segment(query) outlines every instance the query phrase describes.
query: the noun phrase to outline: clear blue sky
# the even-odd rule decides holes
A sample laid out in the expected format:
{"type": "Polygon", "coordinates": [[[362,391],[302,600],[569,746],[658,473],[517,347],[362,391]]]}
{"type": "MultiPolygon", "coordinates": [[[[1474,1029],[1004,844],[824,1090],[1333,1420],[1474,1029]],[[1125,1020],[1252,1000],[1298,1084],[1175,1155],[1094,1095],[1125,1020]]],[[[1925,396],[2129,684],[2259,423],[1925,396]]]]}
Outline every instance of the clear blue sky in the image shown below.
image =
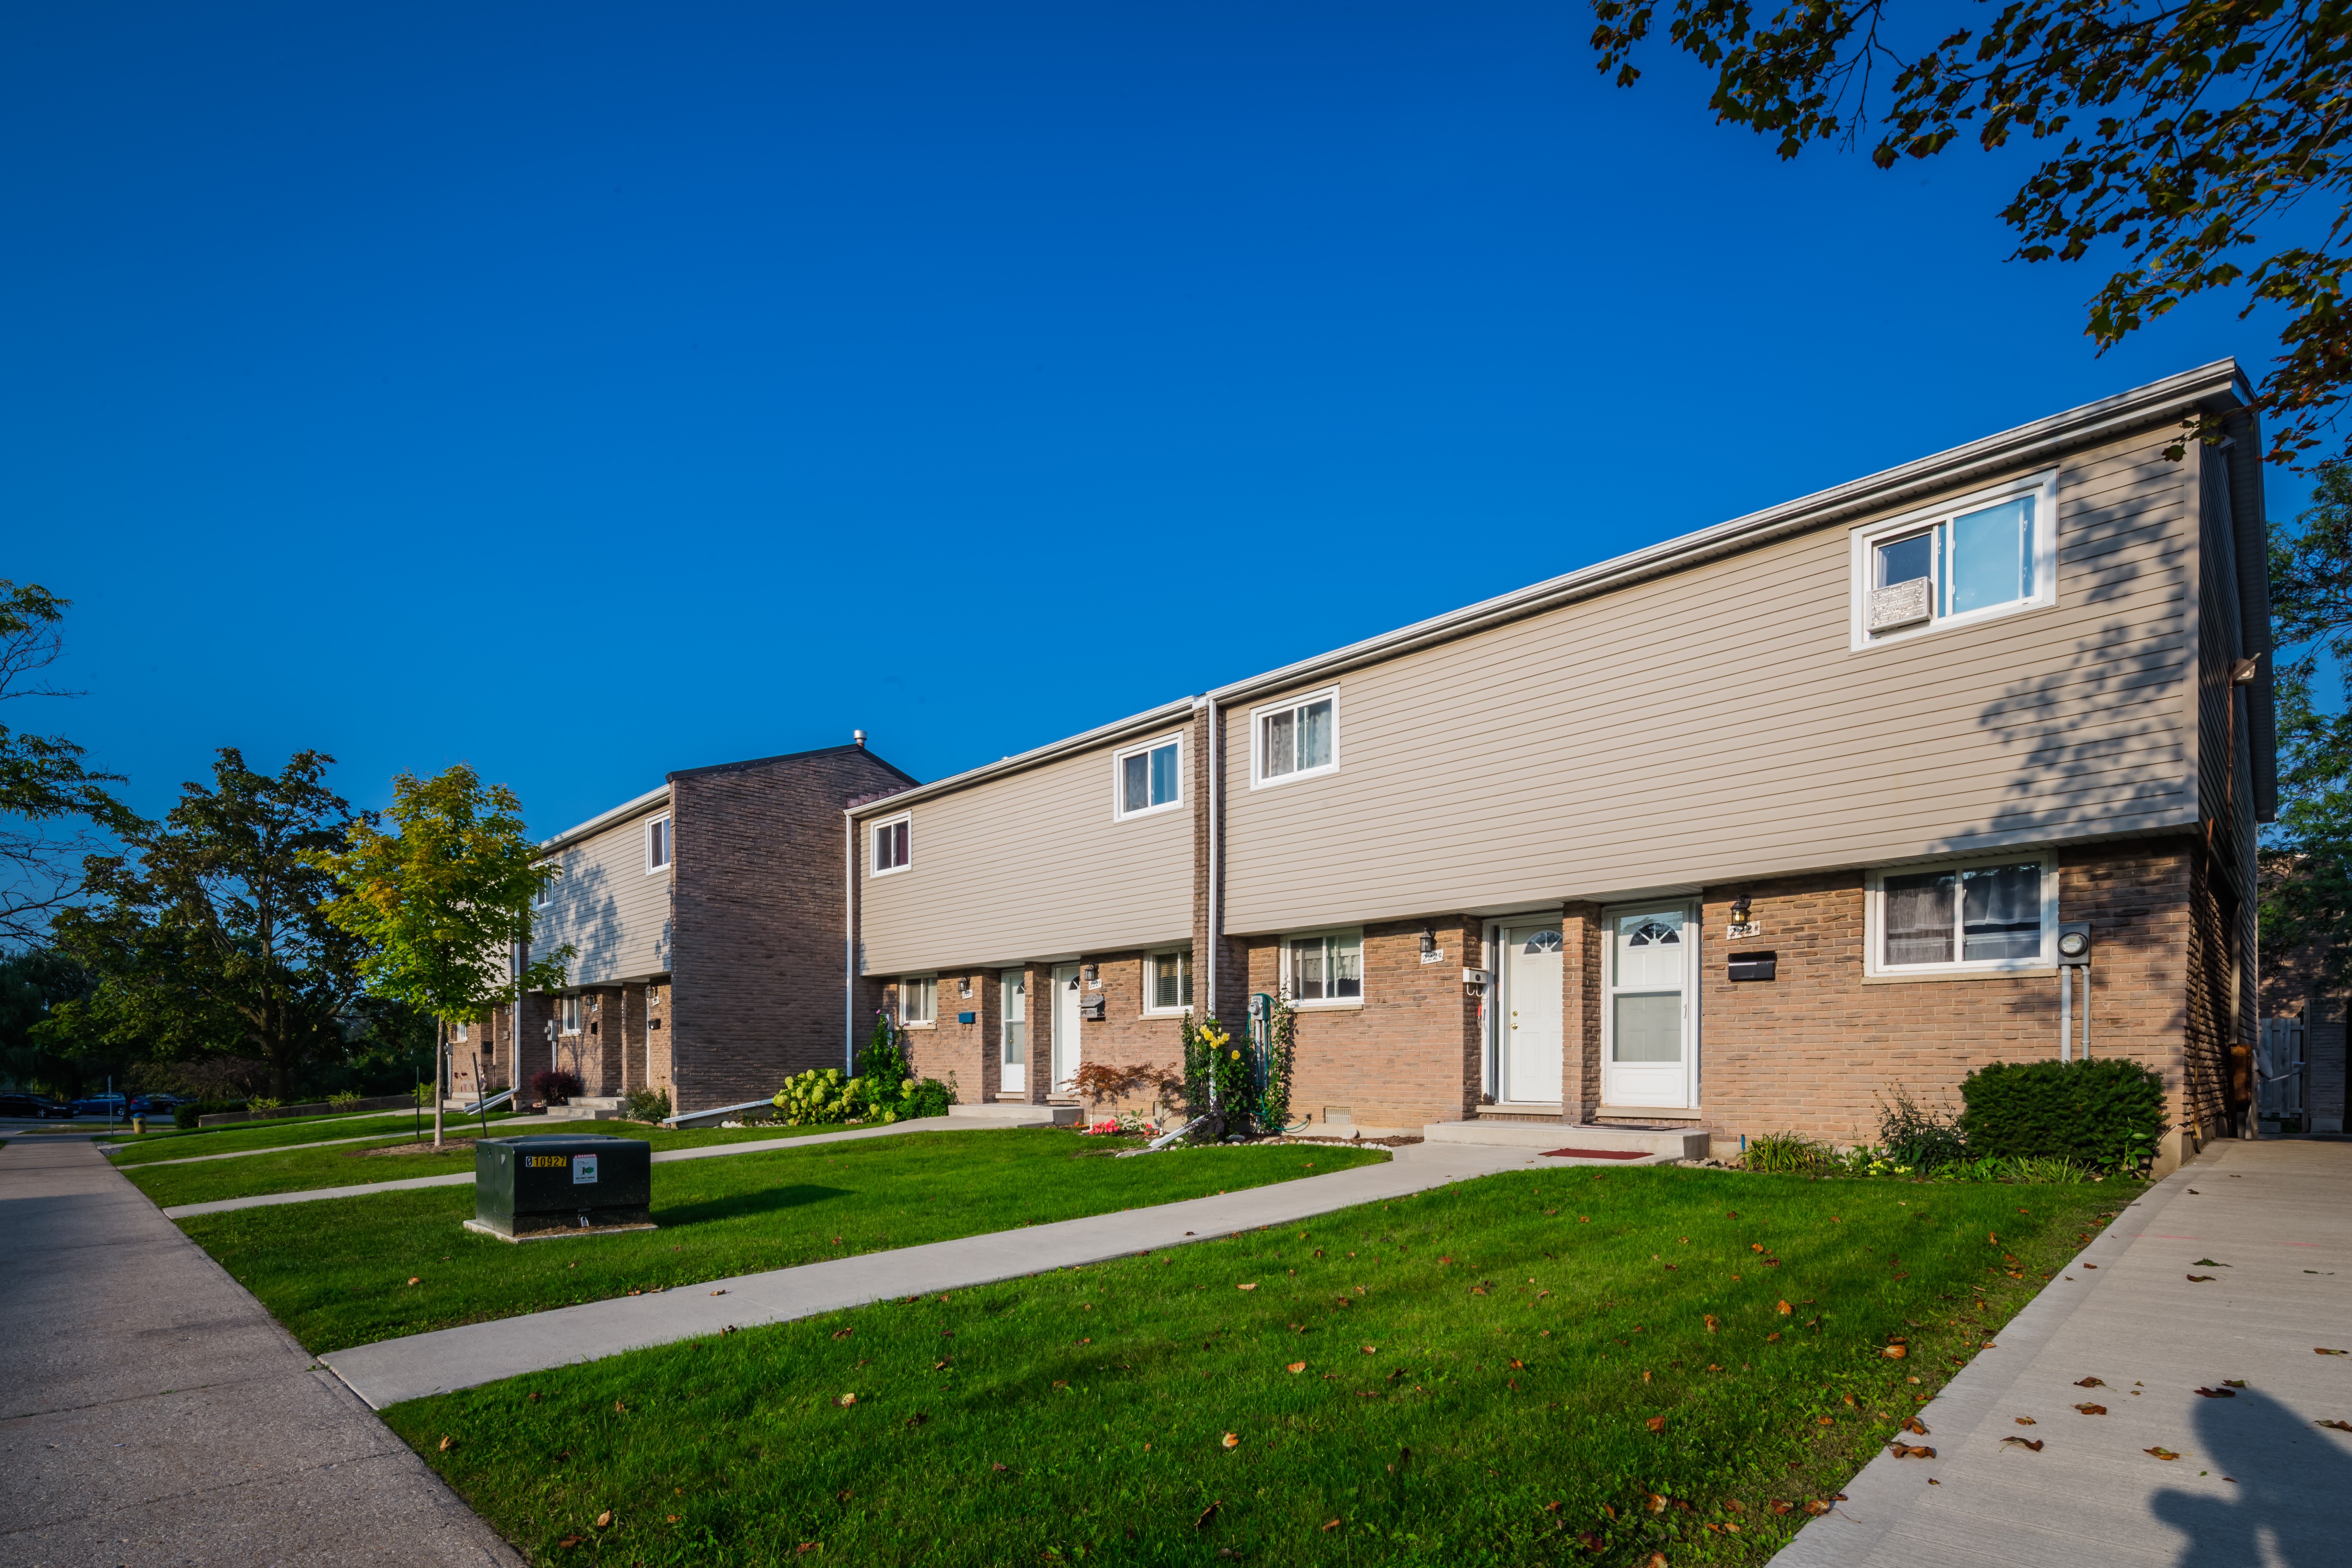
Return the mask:
{"type": "MultiPolygon", "coordinates": [[[[226,743],[272,769],[300,745],[333,752],[343,794],[380,805],[392,773],[467,760],[520,791],[534,829],[555,830],[656,784],[667,770],[842,742],[862,726],[882,755],[926,779],[2231,353],[2260,373],[2276,326],[2200,305],[2097,360],[2080,329],[2103,268],[2010,266],[1995,212],[2025,155],[1957,154],[1889,174],[1826,149],[1784,165],[1754,136],[1712,124],[1700,81],[1663,57],[1632,92],[1596,78],[1578,5],[1186,4],[125,5],[12,7],[1,26],[0,574],[71,596],[71,704],[12,704],[11,724],[70,733],[156,811],[226,743]]],[[[2272,513],[2290,515],[2305,489],[2274,473],[2272,513]]]]}

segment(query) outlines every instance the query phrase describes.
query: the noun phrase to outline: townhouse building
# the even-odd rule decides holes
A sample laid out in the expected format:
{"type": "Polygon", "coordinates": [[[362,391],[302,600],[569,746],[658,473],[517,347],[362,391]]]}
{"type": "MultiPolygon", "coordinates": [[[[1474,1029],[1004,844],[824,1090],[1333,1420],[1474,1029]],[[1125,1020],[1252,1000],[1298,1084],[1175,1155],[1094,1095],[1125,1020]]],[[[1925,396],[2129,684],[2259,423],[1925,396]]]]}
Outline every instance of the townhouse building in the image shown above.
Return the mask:
{"type": "Polygon", "coordinates": [[[854,744],[670,773],[661,785],[542,842],[555,872],[534,920],[534,951],[572,946],[563,992],[523,996],[519,1037],[512,1006],[503,1007],[456,1047],[457,1091],[521,1083],[550,1067],[577,1074],[587,1098],[615,1100],[639,1089],[667,1090],[676,1111],[688,1113],[771,1097],[785,1076],[838,1063],[843,1003],[843,905],[849,882],[842,825],[845,807],[917,782],[865,747],[862,733],[854,744]]]}
{"type": "Polygon", "coordinates": [[[966,1100],[1068,1100],[1080,1064],[1174,1067],[1186,1010],[1238,1024],[1253,994],[1284,997],[1297,1012],[1292,1114],[1320,1131],[1404,1131],[1593,1142],[1615,1129],[1699,1131],[1719,1151],[1772,1131],[1849,1142],[1875,1136],[1877,1106],[1898,1091],[1937,1102],[1978,1064],[2088,1051],[2137,1058],[2165,1075],[2175,1122],[2165,1160],[2242,1126],[2244,1067],[2254,1026],[2253,837],[2275,796],[2260,440],[2243,375],[2225,361],[1685,536],[845,812],[855,858],[845,1016],[878,989],[907,1027],[920,1071],[956,1078],[966,1100]],[[2170,452],[2197,415],[2219,416],[2228,439],[2170,452]]]}

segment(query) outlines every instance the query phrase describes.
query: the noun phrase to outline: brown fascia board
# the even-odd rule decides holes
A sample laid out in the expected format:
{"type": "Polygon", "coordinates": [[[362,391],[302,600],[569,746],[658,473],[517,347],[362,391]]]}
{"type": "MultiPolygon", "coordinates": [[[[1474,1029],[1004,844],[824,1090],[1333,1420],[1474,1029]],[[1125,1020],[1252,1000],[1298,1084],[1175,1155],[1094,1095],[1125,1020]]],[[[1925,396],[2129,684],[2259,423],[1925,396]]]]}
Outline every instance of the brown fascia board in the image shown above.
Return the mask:
{"type": "Polygon", "coordinates": [[[1019,753],[929,784],[852,804],[845,810],[853,818],[904,809],[911,805],[995,778],[1031,769],[1070,755],[1110,745],[1165,728],[1172,721],[1189,719],[1199,700],[1187,697],[1023,753],[1019,753]]]}
{"type": "Polygon", "coordinates": [[[2193,407],[2221,412],[2251,403],[2251,387],[2233,359],[2224,359],[2100,401],[1665,542],[1390,633],[1215,689],[1209,696],[1226,705],[1326,679],[1342,671],[1549,610],[1849,518],[2056,458],[2069,450],[2162,421],[2193,407]]]}

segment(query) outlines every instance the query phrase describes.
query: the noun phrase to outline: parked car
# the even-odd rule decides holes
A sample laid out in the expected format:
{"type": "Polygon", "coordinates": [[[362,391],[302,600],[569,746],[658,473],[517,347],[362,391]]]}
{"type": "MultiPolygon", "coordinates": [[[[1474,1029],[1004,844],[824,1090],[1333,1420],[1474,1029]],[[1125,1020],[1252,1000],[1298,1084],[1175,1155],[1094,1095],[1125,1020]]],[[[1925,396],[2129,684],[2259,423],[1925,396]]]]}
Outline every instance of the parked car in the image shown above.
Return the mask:
{"type": "Polygon", "coordinates": [[[125,1097],[119,1093],[79,1097],[71,1102],[70,1113],[75,1119],[82,1116],[110,1117],[120,1120],[127,1116],[125,1097]]]}
{"type": "Polygon", "coordinates": [[[65,1103],[42,1096],[19,1092],[0,1093],[0,1118],[14,1119],[62,1119],[70,1117],[71,1111],[65,1103]]]}
{"type": "Polygon", "coordinates": [[[167,1093],[141,1095],[129,1102],[130,1114],[143,1114],[152,1117],[169,1116],[179,1104],[192,1103],[182,1097],[167,1093]]]}

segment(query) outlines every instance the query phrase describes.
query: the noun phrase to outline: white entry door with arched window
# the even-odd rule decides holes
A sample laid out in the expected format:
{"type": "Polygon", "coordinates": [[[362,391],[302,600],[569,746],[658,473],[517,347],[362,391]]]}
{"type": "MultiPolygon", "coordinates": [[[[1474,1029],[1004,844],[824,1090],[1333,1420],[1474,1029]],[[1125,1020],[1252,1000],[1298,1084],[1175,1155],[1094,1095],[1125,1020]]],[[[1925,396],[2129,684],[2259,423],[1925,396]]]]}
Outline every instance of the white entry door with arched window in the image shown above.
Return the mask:
{"type": "Polygon", "coordinates": [[[1697,1029],[1696,986],[1698,927],[1687,905],[1654,905],[1613,910],[1607,915],[1603,1012],[1603,1103],[1612,1107],[1683,1109],[1695,1107],[1697,1029]]]}
{"type": "Polygon", "coordinates": [[[1563,1068],[1563,962],[1560,921],[1556,918],[1524,923],[1503,923],[1496,929],[1500,989],[1495,1014],[1496,1098],[1505,1104],[1534,1104],[1556,1108],[1561,1103],[1563,1068]]]}

